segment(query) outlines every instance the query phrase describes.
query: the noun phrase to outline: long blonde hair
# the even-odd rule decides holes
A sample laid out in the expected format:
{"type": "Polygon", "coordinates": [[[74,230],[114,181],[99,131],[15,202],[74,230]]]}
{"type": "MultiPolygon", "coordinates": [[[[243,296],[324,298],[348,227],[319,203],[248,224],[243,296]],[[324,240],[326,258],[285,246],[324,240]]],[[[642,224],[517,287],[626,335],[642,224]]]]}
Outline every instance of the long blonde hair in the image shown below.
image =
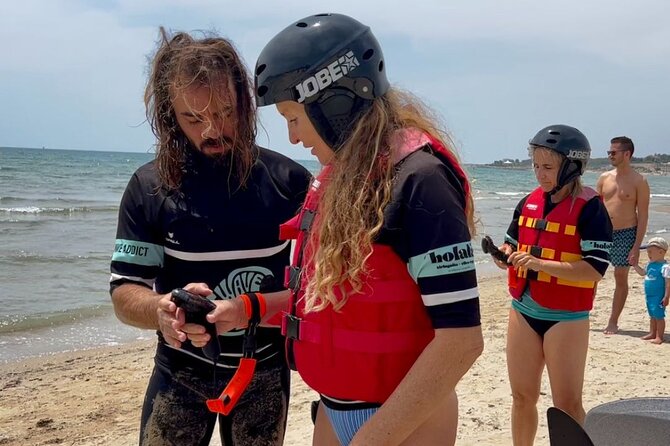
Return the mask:
{"type": "MultiPolygon", "coordinates": [[[[331,164],[328,181],[320,201],[318,212],[310,236],[309,245],[319,249],[311,249],[314,269],[305,288],[305,311],[319,311],[331,304],[337,311],[345,304],[349,294],[361,292],[367,272],[366,261],[372,253],[372,244],[382,228],[384,221],[384,210],[390,201],[395,173],[391,143],[394,133],[401,129],[415,128],[427,133],[442,143],[445,148],[453,153],[453,144],[449,136],[437,126],[438,120],[418,99],[407,93],[392,89],[382,97],[376,99],[370,109],[361,116],[351,134],[339,150],[331,164]],[[336,289],[341,290],[339,299],[335,293],[336,289]]],[[[466,215],[471,236],[475,234],[474,205],[471,194],[466,201],[466,215]]]]}

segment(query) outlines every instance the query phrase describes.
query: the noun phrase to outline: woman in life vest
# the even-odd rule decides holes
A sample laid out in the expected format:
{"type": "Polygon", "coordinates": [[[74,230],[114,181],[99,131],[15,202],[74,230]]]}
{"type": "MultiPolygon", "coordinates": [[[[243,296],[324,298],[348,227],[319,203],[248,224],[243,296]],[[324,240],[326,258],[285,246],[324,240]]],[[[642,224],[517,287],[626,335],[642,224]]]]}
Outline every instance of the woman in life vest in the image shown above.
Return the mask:
{"type": "Polygon", "coordinates": [[[543,369],[546,363],[554,406],[564,410],[580,423],[584,421],[585,414],[582,404],[582,390],[589,335],[589,312],[592,308],[597,282],[603,277],[608,265],[608,251],[611,244],[612,230],[610,220],[600,198],[594,190],[581,184],[581,179],[592,150],[587,139],[578,129],[564,125],[553,125],[540,130],[530,141],[529,153],[539,186],[519,202],[501,249],[509,255],[508,264],[494,259],[499,267],[508,269],[509,291],[513,298],[510,311],[507,341],[507,364],[513,398],[512,415],[513,445],[533,445],[537,426],[537,406],[543,369]]]}
{"type": "MultiPolygon", "coordinates": [[[[479,302],[471,237],[474,231],[473,204],[468,180],[452,151],[451,141],[417,99],[389,86],[381,47],[369,28],[346,15],[322,14],[298,20],[276,35],[261,52],[255,70],[257,104],[274,105],[287,122],[290,142],[308,148],[324,167],[311,186],[302,212],[280,229],[284,237],[297,240],[292,265],[287,270],[286,285],[291,291],[264,295],[265,317],[283,310],[282,328],[287,338],[287,359],[307,384],[321,395],[313,440],[314,445],[449,444],[455,443],[458,411],[455,387],[483,350],[483,340],[480,325],[479,302]]],[[[232,299],[207,316],[221,332],[247,323],[240,299],[232,299]]]]}

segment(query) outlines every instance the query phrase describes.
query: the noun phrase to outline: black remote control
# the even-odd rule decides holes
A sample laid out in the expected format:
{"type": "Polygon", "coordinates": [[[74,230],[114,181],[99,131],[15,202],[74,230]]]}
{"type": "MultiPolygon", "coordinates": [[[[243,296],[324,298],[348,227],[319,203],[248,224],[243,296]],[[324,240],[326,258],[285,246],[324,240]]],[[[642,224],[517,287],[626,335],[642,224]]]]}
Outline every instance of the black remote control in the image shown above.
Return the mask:
{"type": "Polygon", "coordinates": [[[492,240],[490,236],[484,236],[481,243],[482,249],[484,253],[489,254],[496,259],[505,263],[508,263],[509,256],[502,251],[498,249],[498,248],[492,240]]]}
{"type": "Polygon", "coordinates": [[[185,312],[185,322],[190,323],[198,324],[205,327],[207,332],[211,337],[209,343],[203,347],[203,353],[211,360],[215,361],[219,358],[220,351],[215,324],[208,322],[205,316],[217,307],[212,301],[208,299],[180,288],[172,290],[171,300],[180,308],[185,312]]]}

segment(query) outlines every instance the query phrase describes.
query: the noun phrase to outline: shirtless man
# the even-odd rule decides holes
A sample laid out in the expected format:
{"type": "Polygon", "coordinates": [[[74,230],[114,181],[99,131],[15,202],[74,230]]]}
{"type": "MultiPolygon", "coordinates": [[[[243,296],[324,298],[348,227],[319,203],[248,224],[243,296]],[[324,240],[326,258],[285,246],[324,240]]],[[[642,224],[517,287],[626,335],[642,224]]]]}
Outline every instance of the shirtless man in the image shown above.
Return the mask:
{"type": "Polygon", "coordinates": [[[610,254],[610,261],[614,267],[615,285],[611,314],[607,326],[604,330],[604,334],[615,334],[619,331],[618,320],[623,310],[628,294],[628,275],[630,266],[638,263],[640,246],[647,229],[650,192],[646,178],[634,170],[631,166],[631,161],[634,151],[634,144],[630,138],[623,136],[612,138],[610,150],[606,152],[614,169],[604,173],[600,176],[596,187],[598,192],[602,197],[611,219],[613,228],[613,245],[610,254]]]}

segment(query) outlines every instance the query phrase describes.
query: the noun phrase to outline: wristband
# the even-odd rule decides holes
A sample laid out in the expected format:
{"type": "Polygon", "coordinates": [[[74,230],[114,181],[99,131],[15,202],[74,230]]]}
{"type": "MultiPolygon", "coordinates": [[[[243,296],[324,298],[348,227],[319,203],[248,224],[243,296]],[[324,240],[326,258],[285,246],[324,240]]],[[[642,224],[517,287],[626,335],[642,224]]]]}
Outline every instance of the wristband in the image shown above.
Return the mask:
{"type": "Polygon", "coordinates": [[[245,315],[249,321],[258,324],[265,315],[267,311],[267,305],[264,296],[260,293],[250,293],[239,295],[244,304],[245,315]]]}

